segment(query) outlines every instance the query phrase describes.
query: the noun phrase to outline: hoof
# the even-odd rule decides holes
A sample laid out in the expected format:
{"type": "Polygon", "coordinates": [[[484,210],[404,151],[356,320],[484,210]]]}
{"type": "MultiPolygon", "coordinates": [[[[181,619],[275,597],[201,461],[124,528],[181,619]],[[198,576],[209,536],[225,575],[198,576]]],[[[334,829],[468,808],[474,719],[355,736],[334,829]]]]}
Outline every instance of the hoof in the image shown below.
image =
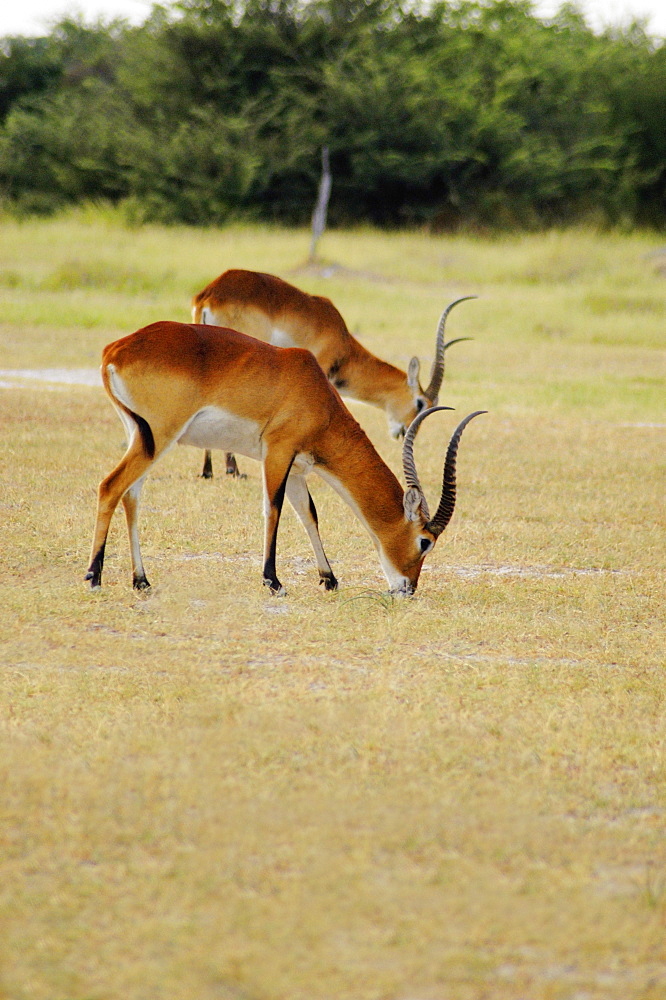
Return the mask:
{"type": "Polygon", "coordinates": [[[209,471],[205,471],[201,473],[199,478],[204,478],[202,479],[210,480],[214,477],[212,471],[208,472],[209,471]]]}
{"type": "Polygon", "coordinates": [[[101,589],[101,579],[92,571],[88,571],[84,578],[85,582],[90,582],[90,590],[94,590],[101,589]]]}
{"type": "Polygon", "coordinates": [[[133,578],[133,589],[140,591],[150,589],[150,583],[144,575],[143,577],[133,578]]]}
{"type": "Polygon", "coordinates": [[[264,578],[263,583],[270,591],[272,596],[280,597],[285,596],[287,592],[285,587],[277,580],[273,581],[264,578]]]}
{"type": "Polygon", "coordinates": [[[332,574],[324,574],[320,575],[319,585],[323,584],[326,591],[336,591],[338,588],[338,582],[334,575],[332,574]]]}

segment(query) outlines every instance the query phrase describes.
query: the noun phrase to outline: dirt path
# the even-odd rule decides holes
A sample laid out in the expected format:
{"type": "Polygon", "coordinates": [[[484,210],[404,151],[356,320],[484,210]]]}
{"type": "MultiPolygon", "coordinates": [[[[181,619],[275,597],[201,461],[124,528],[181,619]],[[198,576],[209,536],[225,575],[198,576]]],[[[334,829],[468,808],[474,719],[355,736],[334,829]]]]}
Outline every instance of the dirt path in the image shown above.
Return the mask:
{"type": "Polygon", "coordinates": [[[99,368],[68,369],[64,368],[53,368],[51,369],[0,369],[0,389],[21,388],[36,381],[44,384],[45,389],[59,385],[81,385],[98,387],[102,385],[99,368]]]}

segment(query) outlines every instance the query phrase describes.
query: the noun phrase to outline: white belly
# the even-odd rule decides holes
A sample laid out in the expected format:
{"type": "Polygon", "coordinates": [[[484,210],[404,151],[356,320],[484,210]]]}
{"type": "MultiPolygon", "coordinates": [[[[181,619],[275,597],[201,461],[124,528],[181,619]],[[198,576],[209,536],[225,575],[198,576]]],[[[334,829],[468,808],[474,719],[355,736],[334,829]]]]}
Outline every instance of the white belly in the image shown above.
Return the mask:
{"type": "Polygon", "coordinates": [[[235,415],[221,408],[210,406],[199,411],[188,424],[178,439],[178,443],[206,449],[217,449],[235,453],[259,460],[262,458],[261,447],[260,428],[258,423],[235,415]]]}
{"type": "Polygon", "coordinates": [[[271,331],[270,342],[272,345],[280,347],[293,347],[297,345],[290,335],[285,331],[277,327],[273,327],[271,331]]]}

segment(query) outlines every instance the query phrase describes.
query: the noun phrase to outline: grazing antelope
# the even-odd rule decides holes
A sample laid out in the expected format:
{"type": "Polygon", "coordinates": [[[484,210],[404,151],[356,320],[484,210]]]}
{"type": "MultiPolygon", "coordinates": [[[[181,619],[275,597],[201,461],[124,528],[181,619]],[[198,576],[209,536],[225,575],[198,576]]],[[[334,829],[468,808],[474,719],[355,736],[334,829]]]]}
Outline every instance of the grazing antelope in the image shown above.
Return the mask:
{"type": "Polygon", "coordinates": [[[337,589],[337,582],[319,539],[317,513],[304,479],[314,469],[340,494],[367,529],[375,545],[392,593],[412,594],[416,588],[425,554],[431,550],[453,514],[456,492],[455,467],[459,438],[474,412],[458,425],[448,446],[441,499],[432,519],[413,460],[413,441],[419,423],[437,407],[421,411],[409,427],[403,446],[403,464],[408,489],[404,490],[325,377],[312,354],[304,349],[280,349],[231,330],[202,325],[159,321],[105,347],[101,367],[103,383],[128,433],[128,449],[119,464],[100,484],[90,566],[86,578],[94,589],[100,586],[107,533],[114,510],[122,498],[128,527],[135,589],[149,587],[142,562],[138,533],[138,505],[142,484],[151,465],[174,443],[210,448],[228,448],[262,462],[265,518],[263,581],[275,595],[285,593],[276,573],[276,538],[283,500],[286,494],[304,526],[314,550],[320,579],[326,590],[337,589]]]}
{"type": "MultiPolygon", "coordinates": [[[[305,347],[313,353],[326,375],[342,396],[385,409],[392,437],[401,437],[420,410],[436,406],[444,374],[444,353],[449,346],[467,338],[458,338],[445,344],[444,330],[448,314],[455,305],[476,296],[467,296],[451,303],[441,316],[436,336],[436,348],[429,385],[424,391],[419,382],[419,360],[415,356],[410,362],[407,373],[374,356],[351,335],[342,316],[329,299],[307,293],[275,276],[258,272],[234,269],[226,271],[195,296],[192,302],[192,322],[229,327],[280,347],[305,347]]],[[[226,473],[238,476],[238,469],[233,454],[226,453],[226,473]]],[[[207,450],[202,475],[205,479],[212,476],[211,453],[207,450]]]]}

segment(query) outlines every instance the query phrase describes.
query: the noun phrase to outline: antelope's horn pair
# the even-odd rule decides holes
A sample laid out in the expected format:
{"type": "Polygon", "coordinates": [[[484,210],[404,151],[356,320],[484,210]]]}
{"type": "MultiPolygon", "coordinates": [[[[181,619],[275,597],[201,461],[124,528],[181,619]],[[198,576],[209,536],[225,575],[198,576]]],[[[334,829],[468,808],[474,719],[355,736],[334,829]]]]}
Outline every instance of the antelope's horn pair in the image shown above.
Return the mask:
{"type": "Polygon", "coordinates": [[[402,453],[404,474],[407,487],[417,489],[421,497],[421,508],[426,522],[425,526],[436,538],[445,530],[453,514],[456,498],[456,461],[459,442],[464,429],[471,420],[488,411],[476,411],[470,414],[459,423],[450,439],[445,460],[442,492],[435,516],[430,520],[428,505],[417,474],[413,454],[414,439],[418,428],[423,420],[429,415],[439,410],[450,410],[452,407],[434,406],[418,414],[406,432],[402,453]]]}
{"type": "Polygon", "coordinates": [[[457,338],[446,343],[444,339],[444,331],[448,315],[455,306],[461,302],[478,297],[473,295],[459,298],[447,306],[440,318],[436,335],[436,345],[435,356],[432,367],[430,384],[423,394],[436,406],[444,375],[446,349],[455,343],[471,339],[467,337],[457,338]]]}

